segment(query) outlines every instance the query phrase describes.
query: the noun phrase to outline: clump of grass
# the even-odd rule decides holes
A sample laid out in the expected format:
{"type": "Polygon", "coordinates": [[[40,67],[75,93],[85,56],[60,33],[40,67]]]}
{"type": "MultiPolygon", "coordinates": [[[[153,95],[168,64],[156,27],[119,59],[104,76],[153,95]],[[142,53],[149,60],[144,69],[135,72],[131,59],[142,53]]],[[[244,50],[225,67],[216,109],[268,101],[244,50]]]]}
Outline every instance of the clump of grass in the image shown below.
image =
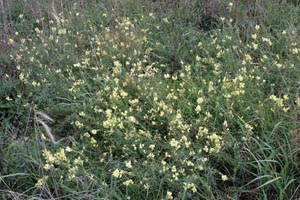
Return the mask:
{"type": "Polygon", "coordinates": [[[82,6],[76,3],[68,6],[58,13],[59,23],[51,18],[44,17],[33,20],[21,17],[24,25],[32,31],[25,34],[16,31],[7,41],[17,73],[17,77],[6,75],[1,86],[1,109],[3,113],[0,132],[3,138],[0,164],[1,168],[0,181],[4,184],[3,198],[61,198],[156,199],[257,199],[265,198],[280,199],[298,198],[298,149],[295,145],[295,134],[299,129],[297,118],[300,102],[297,64],[300,51],[296,28],[291,28],[298,23],[298,17],[285,23],[289,15],[298,11],[294,5],[289,5],[283,18],[269,18],[277,9],[268,4],[255,5],[264,6],[269,15],[258,22],[259,8],[253,8],[256,13],[249,14],[245,22],[234,20],[234,7],[243,5],[227,4],[226,16],[218,18],[216,25],[208,30],[199,29],[199,24],[190,21],[203,4],[180,2],[169,4],[137,2],[133,4],[102,4],[93,8],[82,6]],[[271,26],[278,21],[285,25],[271,26]],[[17,108],[22,114],[16,114],[17,108]]]}

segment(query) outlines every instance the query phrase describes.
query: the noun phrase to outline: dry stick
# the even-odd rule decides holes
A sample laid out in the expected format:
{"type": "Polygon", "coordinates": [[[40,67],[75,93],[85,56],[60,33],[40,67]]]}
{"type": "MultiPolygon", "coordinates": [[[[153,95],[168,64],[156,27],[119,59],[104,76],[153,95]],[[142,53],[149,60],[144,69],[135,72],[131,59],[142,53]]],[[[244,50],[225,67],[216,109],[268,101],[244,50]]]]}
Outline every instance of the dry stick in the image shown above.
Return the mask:
{"type": "Polygon", "coordinates": [[[294,192],[289,200],[293,200],[295,195],[296,195],[299,189],[300,185],[298,185],[294,192]]]}
{"type": "Polygon", "coordinates": [[[60,20],[58,16],[57,17],[57,13],[55,7],[55,0],[52,0],[51,3],[51,10],[53,11],[50,12],[51,16],[55,19],[57,25],[61,24],[60,23],[60,20]]]}

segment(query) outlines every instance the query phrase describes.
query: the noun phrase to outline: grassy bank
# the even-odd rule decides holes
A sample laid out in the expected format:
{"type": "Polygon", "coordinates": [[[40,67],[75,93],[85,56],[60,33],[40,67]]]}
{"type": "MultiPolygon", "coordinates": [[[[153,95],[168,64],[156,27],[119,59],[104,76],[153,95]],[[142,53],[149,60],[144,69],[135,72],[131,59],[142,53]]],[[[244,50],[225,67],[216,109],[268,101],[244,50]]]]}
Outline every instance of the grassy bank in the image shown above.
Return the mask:
{"type": "Polygon", "coordinates": [[[299,148],[300,70],[299,1],[275,2],[271,5],[268,1],[236,3],[212,1],[213,5],[200,1],[137,1],[125,0],[89,3],[58,1],[54,4],[39,1],[35,4],[21,1],[4,1],[1,12],[2,37],[0,83],[0,197],[4,199],[295,199],[299,198],[299,148]]]}

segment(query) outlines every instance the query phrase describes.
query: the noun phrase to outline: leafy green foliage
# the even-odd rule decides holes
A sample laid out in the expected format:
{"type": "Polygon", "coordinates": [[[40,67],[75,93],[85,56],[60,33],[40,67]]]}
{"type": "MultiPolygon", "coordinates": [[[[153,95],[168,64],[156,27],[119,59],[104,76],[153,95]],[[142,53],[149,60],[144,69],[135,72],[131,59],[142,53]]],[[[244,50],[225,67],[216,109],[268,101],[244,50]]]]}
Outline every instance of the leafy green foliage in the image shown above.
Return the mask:
{"type": "Polygon", "coordinates": [[[197,14],[207,4],[203,3],[177,1],[172,3],[135,1],[129,1],[101,4],[93,7],[76,4],[68,4],[57,17],[59,21],[45,17],[30,19],[21,13],[12,19],[23,22],[14,26],[16,32],[7,39],[11,54],[4,57],[17,73],[16,77],[6,70],[1,71],[0,99],[1,121],[0,181],[2,185],[3,198],[69,198],[150,199],[292,199],[298,198],[299,172],[299,136],[298,111],[300,107],[299,82],[299,57],[298,18],[289,19],[298,12],[296,5],[287,4],[281,17],[274,18],[278,8],[265,2],[252,4],[243,19],[235,8],[245,9],[246,4],[224,4],[226,9],[217,13],[206,13],[206,18],[197,14]],[[259,20],[262,8],[269,15],[259,20]]]}

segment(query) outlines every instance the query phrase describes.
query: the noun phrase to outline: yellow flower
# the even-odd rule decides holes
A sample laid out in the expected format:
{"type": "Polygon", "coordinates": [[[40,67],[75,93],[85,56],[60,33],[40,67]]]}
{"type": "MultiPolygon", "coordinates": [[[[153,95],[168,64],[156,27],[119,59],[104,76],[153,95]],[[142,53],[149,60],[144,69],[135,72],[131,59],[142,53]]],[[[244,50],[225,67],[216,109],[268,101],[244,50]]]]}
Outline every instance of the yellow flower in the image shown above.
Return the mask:
{"type": "Polygon", "coordinates": [[[59,29],[58,32],[59,35],[63,35],[67,33],[66,29],[59,29]]]}
{"type": "Polygon", "coordinates": [[[149,145],[149,149],[154,150],[155,146],[156,145],[153,144],[149,145]]]}
{"type": "Polygon", "coordinates": [[[4,99],[6,99],[6,101],[12,101],[12,99],[8,96],[4,99]]]}
{"type": "Polygon", "coordinates": [[[37,82],[35,81],[33,81],[32,84],[32,86],[37,86],[37,82]]]}
{"type": "Polygon", "coordinates": [[[282,31],[281,35],[282,33],[282,35],[286,35],[286,31],[284,31],[286,30],[282,31]]]}
{"type": "Polygon", "coordinates": [[[87,132],[86,131],[83,135],[83,137],[90,138],[90,134],[87,132]]]}
{"type": "Polygon", "coordinates": [[[295,102],[298,107],[300,106],[300,98],[296,98],[295,102]]]}
{"type": "Polygon", "coordinates": [[[153,159],[155,156],[153,153],[149,153],[147,156],[147,158],[153,159]]]}
{"type": "Polygon", "coordinates": [[[96,131],[98,130],[94,129],[90,131],[92,132],[91,133],[94,135],[98,132],[96,131]]]}
{"type": "Polygon", "coordinates": [[[200,171],[203,171],[204,169],[202,165],[200,165],[196,168],[200,171]]]}
{"type": "Polygon", "coordinates": [[[123,171],[118,169],[114,170],[114,171],[112,175],[117,178],[121,178],[123,173],[123,171]]]}
{"type": "Polygon", "coordinates": [[[132,164],[131,161],[127,161],[129,162],[126,162],[126,167],[130,169],[132,168],[132,164]]]}
{"type": "Polygon", "coordinates": [[[46,170],[50,170],[53,166],[52,164],[47,164],[49,163],[45,164],[43,168],[46,170]]]}
{"type": "Polygon", "coordinates": [[[65,148],[67,149],[64,149],[68,152],[74,151],[69,147],[69,146],[65,148]]]}
{"type": "Polygon", "coordinates": [[[143,185],[144,189],[148,190],[150,187],[148,183],[147,183],[143,185]]]}
{"type": "Polygon", "coordinates": [[[199,104],[202,104],[204,101],[205,100],[201,97],[200,96],[197,100],[198,105],[199,104]]]}
{"type": "Polygon", "coordinates": [[[37,187],[42,187],[46,182],[48,178],[48,176],[46,176],[38,180],[36,184],[34,185],[37,187]]]}
{"type": "Polygon", "coordinates": [[[173,148],[179,149],[180,147],[179,141],[178,141],[173,138],[172,138],[170,142],[170,146],[175,147],[173,148]]]}
{"type": "Polygon", "coordinates": [[[190,161],[187,161],[186,165],[187,163],[187,166],[192,167],[194,166],[194,163],[190,161]]]}
{"type": "Polygon", "coordinates": [[[164,18],[163,19],[164,24],[165,23],[169,23],[168,18],[166,17],[164,18]]]}
{"type": "Polygon", "coordinates": [[[252,57],[248,54],[245,55],[245,60],[247,61],[251,61],[252,59],[252,57]]]}
{"type": "Polygon", "coordinates": [[[97,141],[92,137],[91,136],[90,143],[91,143],[93,147],[97,147],[97,141]]]}
{"type": "Polygon", "coordinates": [[[255,27],[256,31],[259,31],[260,29],[260,25],[256,25],[255,27]]]}
{"type": "Polygon", "coordinates": [[[287,107],[283,107],[285,108],[282,108],[284,112],[286,112],[291,108],[287,107]]]}
{"type": "Polygon", "coordinates": [[[167,198],[168,199],[173,199],[172,192],[168,191],[167,192],[166,196],[167,198]]]}
{"type": "Polygon", "coordinates": [[[130,179],[128,180],[124,182],[123,181],[123,185],[127,186],[135,184],[134,183],[132,179],[130,179]]]}
{"type": "Polygon", "coordinates": [[[122,67],[122,64],[118,61],[114,61],[114,66],[118,68],[122,67]]]}
{"type": "Polygon", "coordinates": [[[36,27],[35,30],[36,33],[39,34],[42,32],[40,31],[39,28],[36,27]]]}
{"type": "Polygon", "coordinates": [[[75,120],[75,126],[78,128],[83,128],[83,124],[81,123],[77,120],[76,122],[75,120]]]}
{"type": "Polygon", "coordinates": [[[82,167],[83,163],[83,160],[79,157],[74,160],[74,165],[81,165],[82,167]]]}
{"type": "Polygon", "coordinates": [[[198,105],[197,106],[195,109],[196,113],[199,113],[201,111],[201,107],[202,106],[198,105]]]}
{"type": "Polygon", "coordinates": [[[122,98],[124,98],[128,96],[128,93],[124,91],[122,91],[121,94],[120,94],[122,98]]]}
{"type": "Polygon", "coordinates": [[[82,111],[79,113],[79,116],[84,117],[87,115],[82,111]]]}
{"type": "Polygon", "coordinates": [[[14,40],[10,38],[9,39],[8,41],[9,45],[13,45],[14,44],[14,40]]]}
{"type": "Polygon", "coordinates": [[[227,175],[221,175],[222,182],[223,181],[227,181],[228,179],[227,175]]]}

